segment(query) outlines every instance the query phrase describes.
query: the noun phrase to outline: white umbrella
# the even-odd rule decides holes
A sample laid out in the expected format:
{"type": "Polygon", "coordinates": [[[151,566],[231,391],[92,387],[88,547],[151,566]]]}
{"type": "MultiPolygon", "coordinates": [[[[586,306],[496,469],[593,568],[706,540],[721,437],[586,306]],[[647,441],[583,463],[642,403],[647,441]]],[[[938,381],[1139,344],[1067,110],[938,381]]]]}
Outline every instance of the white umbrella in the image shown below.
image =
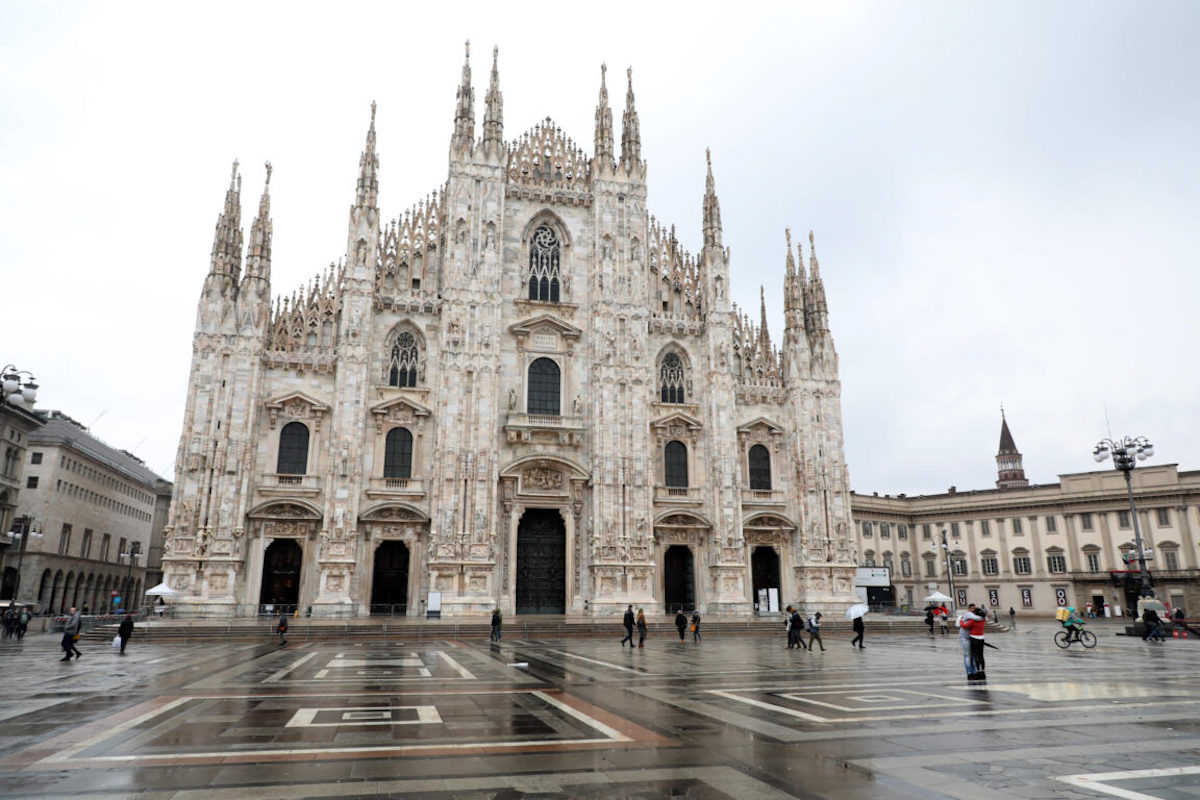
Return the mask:
{"type": "Polygon", "coordinates": [[[179,592],[171,588],[164,582],[163,582],[150,589],[145,592],[145,595],[154,596],[161,596],[165,597],[178,595],[179,592]]]}
{"type": "Polygon", "coordinates": [[[929,602],[948,602],[952,600],[952,598],[938,591],[936,591],[924,598],[924,601],[929,602]]]}
{"type": "Polygon", "coordinates": [[[846,612],[846,619],[851,620],[864,616],[869,612],[869,606],[864,603],[850,605],[846,612]]]}

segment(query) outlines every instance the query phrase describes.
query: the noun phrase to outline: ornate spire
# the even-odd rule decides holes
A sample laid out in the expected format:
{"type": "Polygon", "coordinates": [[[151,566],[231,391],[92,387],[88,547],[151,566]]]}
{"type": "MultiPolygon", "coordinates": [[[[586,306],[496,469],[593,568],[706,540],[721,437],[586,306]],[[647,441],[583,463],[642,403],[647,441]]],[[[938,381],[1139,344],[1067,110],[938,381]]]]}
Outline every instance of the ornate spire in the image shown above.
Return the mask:
{"type": "Polygon", "coordinates": [[[785,235],[787,244],[785,286],[785,315],[786,327],[790,332],[803,329],[804,290],[805,284],[802,250],[797,245],[797,255],[800,260],[800,265],[798,270],[793,254],[790,228],[786,228],[785,235]]]}
{"type": "Polygon", "coordinates": [[[243,283],[250,278],[262,278],[269,281],[272,238],[272,223],[270,217],[270,205],[269,184],[272,172],[272,166],[269,161],[265,163],[266,179],[261,197],[257,216],[252,224],[247,255],[246,273],[243,283]]]}
{"type": "Polygon", "coordinates": [[[595,114],[595,135],[594,140],[595,160],[595,173],[611,171],[614,161],[613,120],[606,85],[606,64],[601,64],[601,70],[602,76],[598,102],[595,114]]]}
{"type": "Polygon", "coordinates": [[[1023,460],[1021,454],[1017,449],[1002,409],[1002,426],[1000,435],[999,450],[996,457],[998,472],[997,488],[1002,489],[1019,488],[1028,486],[1028,482],[1023,469],[1023,460]]]}
{"type": "Polygon", "coordinates": [[[241,179],[238,169],[238,163],[235,159],[232,166],[231,181],[226,194],[224,207],[217,220],[211,262],[210,274],[223,275],[227,280],[227,286],[235,286],[240,275],[243,237],[240,225],[240,197],[241,179]]]}
{"type": "Polygon", "coordinates": [[[809,234],[810,244],[810,270],[811,274],[807,284],[805,295],[806,327],[811,333],[828,333],[828,314],[823,284],[819,272],[819,265],[815,250],[815,238],[811,229],[809,234]]]}
{"type": "Polygon", "coordinates": [[[706,148],[707,175],[706,180],[706,190],[703,205],[703,224],[704,246],[720,247],[722,243],[722,227],[719,203],[715,191],[715,184],[712,169],[710,150],[706,148]]]}
{"type": "Polygon", "coordinates": [[[627,69],[628,84],[625,109],[622,120],[622,128],[621,165],[628,175],[641,168],[640,127],[635,107],[634,94],[632,87],[632,67],[627,69]]]}
{"type": "Polygon", "coordinates": [[[376,105],[374,100],[371,105],[371,119],[365,147],[360,159],[360,174],[358,180],[356,195],[356,206],[375,208],[377,204],[378,192],[378,158],[376,154],[376,131],[375,127],[376,105]]]}
{"type": "Polygon", "coordinates": [[[769,354],[773,352],[769,331],[766,308],[765,307],[765,288],[760,284],[760,322],[759,335],[763,354],[769,354]]]}
{"type": "Polygon", "coordinates": [[[494,153],[499,156],[503,151],[503,101],[499,86],[498,63],[498,45],[493,48],[493,63],[488,91],[485,100],[486,109],[483,125],[483,147],[485,155],[494,153]]]}
{"type": "Polygon", "coordinates": [[[451,149],[454,153],[464,152],[469,154],[474,144],[474,93],[471,84],[471,73],[469,59],[469,39],[466,43],[466,56],[462,72],[461,83],[457,90],[456,97],[455,130],[452,138],[451,149]]]}

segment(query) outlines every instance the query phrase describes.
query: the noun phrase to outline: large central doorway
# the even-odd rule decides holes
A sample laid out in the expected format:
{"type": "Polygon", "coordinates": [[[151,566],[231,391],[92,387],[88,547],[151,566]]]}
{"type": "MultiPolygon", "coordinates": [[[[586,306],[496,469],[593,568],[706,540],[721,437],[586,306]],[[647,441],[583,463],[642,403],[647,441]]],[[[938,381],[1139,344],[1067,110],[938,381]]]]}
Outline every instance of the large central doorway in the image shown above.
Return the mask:
{"type": "Polygon", "coordinates": [[[559,511],[551,509],[528,509],[519,522],[517,538],[515,603],[517,614],[564,614],[566,609],[566,540],[564,523],[559,511]]]}
{"type": "Polygon", "coordinates": [[[752,600],[760,614],[778,612],[780,600],[780,560],[778,554],[772,546],[756,546],[753,551],[751,557],[753,595],[752,600]],[[775,608],[770,607],[763,599],[762,590],[768,590],[767,598],[770,599],[770,589],[775,589],[775,608]]]}
{"type": "Polygon", "coordinates": [[[276,539],[267,548],[265,553],[260,604],[274,606],[274,611],[293,612],[299,601],[300,574],[303,556],[302,547],[293,539],[276,539]]]}
{"type": "Polygon", "coordinates": [[[380,544],[375,552],[370,607],[371,614],[392,615],[405,615],[407,610],[409,566],[409,549],[403,541],[385,541],[380,544]]]}
{"type": "Polygon", "coordinates": [[[671,545],[664,554],[664,595],[667,614],[679,611],[691,611],[695,609],[694,572],[694,561],[691,549],[684,545],[671,545]]]}

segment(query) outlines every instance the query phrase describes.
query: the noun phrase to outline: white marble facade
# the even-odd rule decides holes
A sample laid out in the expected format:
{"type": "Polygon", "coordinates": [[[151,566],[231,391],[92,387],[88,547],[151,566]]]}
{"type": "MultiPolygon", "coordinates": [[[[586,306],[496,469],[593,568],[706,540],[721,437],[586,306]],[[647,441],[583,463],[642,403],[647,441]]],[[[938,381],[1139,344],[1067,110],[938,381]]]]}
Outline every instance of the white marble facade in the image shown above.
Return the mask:
{"type": "Polygon", "coordinates": [[[481,615],[492,609],[590,615],[619,614],[628,602],[664,612],[669,604],[695,605],[704,614],[750,615],[756,587],[775,586],[784,601],[836,607],[853,600],[854,542],[842,437],[838,369],[816,256],[788,243],[785,261],[786,326],[778,349],[763,317],[756,323],[730,302],[729,250],[724,246],[711,162],[703,204],[703,248],[691,255],[649,211],[631,76],[617,147],[603,70],[591,158],[548,119],[513,141],[503,139],[501,97],[494,59],[478,138],[469,60],[459,85],[446,184],[391,222],[379,216],[374,109],[362,159],[344,259],[308,286],[271,304],[269,177],[243,258],[237,164],[217,227],[211,266],[200,301],[163,570],[182,613],[236,614],[262,602],[293,603],[320,615],[364,614],[381,598],[420,614],[430,592],[441,592],[444,615],[481,615]],[[284,579],[277,558],[285,546],[295,557],[284,579]],[[395,568],[395,558],[407,558],[407,581],[395,568]],[[535,526],[551,543],[537,550],[535,526]]]}

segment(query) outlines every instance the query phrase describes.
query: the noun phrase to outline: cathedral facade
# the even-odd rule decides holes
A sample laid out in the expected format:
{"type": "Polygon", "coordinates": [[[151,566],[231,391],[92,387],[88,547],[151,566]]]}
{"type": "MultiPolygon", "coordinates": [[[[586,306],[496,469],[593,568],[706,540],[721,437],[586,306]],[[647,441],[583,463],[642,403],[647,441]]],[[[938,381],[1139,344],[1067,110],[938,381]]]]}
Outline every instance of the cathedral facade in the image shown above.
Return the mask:
{"type": "Polygon", "coordinates": [[[852,602],[856,556],[842,434],[838,366],[816,254],[810,243],[808,266],[788,235],[783,263],[786,323],[780,347],[772,342],[764,312],[757,324],[730,301],[730,250],[725,247],[711,161],[702,202],[703,247],[693,255],[648,211],[646,175],[631,77],[617,143],[603,69],[590,158],[548,119],[512,141],[506,141],[495,53],[478,137],[469,56],[458,88],[446,184],[390,222],[380,215],[374,105],[360,166],[344,258],[308,286],[272,303],[269,173],[243,256],[237,164],[216,229],[211,265],[202,290],[162,568],[180,614],[244,614],[267,605],[329,617],[381,613],[480,615],[497,605],[507,613],[601,615],[621,613],[629,602],[663,614],[695,608],[706,614],[749,615],[761,597],[828,608],[852,602]]]}

